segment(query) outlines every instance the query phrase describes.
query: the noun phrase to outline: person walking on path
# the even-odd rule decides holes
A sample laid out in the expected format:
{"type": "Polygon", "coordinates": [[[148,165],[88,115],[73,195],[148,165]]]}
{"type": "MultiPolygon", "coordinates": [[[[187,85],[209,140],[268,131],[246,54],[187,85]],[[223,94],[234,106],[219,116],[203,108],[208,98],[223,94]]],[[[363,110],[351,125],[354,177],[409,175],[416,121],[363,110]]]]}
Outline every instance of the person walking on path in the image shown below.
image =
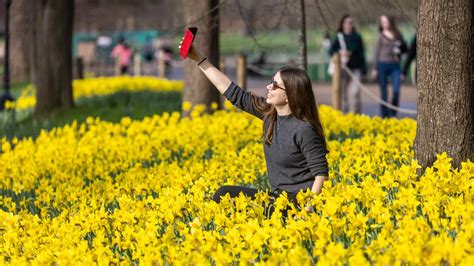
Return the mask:
{"type": "Polygon", "coordinates": [[[361,88],[357,85],[358,81],[360,83],[362,75],[365,75],[367,71],[364,44],[361,35],[359,34],[354,26],[353,18],[349,15],[344,15],[340,22],[337,35],[333,41],[330,50],[331,57],[335,53],[339,53],[341,57],[341,63],[346,65],[352,72],[354,76],[354,80],[343,70],[341,74],[341,83],[342,111],[345,113],[349,112],[356,113],[361,113],[361,88]]]}
{"type": "MultiPolygon", "coordinates": [[[[400,61],[402,54],[407,51],[407,46],[402,35],[398,29],[393,18],[389,17],[386,15],[382,15],[379,20],[379,34],[374,59],[374,63],[375,67],[372,73],[372,78],[378,80],[380,87],[382,100],[386,102],[388,101],[388,96],[387,89],[388,77],[391,77],[392,87],[393,87],[391,104],[398,107],[399,106],[400,84],[401,80],[400,61]]],[[[397,111],[390,109],[383,105],[381,105],[381,117],[393,117],[397,115],[397,111]]]]}
{"type": "Polygon", "coordinates": [[[133,51],[126,40],[122,38],[120,38],[118,44],[114,47],[112,51],[111,56],[115,58],[118,58],[118,61],[120,69],[120,75],[129,74],[129,67],[130,61],[133,55],[133,51]]]}
{"type": "MultiPolygon", "coordinates": [[[[409,70],[412,62],[416,57],[416,35],[415,35],[410,45],[407,56],[402,68],[402,74],[401,78],[403,82],[404,81],[408,75],[409,70]]],[[[415,85],[416,83],[417,71],[415,71],[415,85]]]]}
{"type": "MultiPolygon", "coordinates": [[[[315,193],[320,193],[324,182],[328,177],[328,163],[326,157],[328,151],[325,137],[319,116],[310,78],[305,71],[294,67],[284,67],[277,71],[268,85],[266,98],[257,96],[247,91],[243,90],[212,64],[207,58],[202,56],[196,47],[192,44],[188,57],[196,62],[198,67],[218,90],[235,106],[263,120],[263,143],[269,182],[273,191],[269,193],[272,202],[284,192],[288,194],[288,199],[297,205],[296,194],[301,191],[310,190],[315,193]]],[[[237,197],[241,193],[254,199],[258,189],[238,186],[222,186],[213,195],[213,200],[219,203],[222,196],[228,194],[232,197],[237,197]]],[[[272,206],[264,209],[268,216],[273,211],[272,206]]],[[[307,211],[310,206],[306,206],[307,211]]]]}

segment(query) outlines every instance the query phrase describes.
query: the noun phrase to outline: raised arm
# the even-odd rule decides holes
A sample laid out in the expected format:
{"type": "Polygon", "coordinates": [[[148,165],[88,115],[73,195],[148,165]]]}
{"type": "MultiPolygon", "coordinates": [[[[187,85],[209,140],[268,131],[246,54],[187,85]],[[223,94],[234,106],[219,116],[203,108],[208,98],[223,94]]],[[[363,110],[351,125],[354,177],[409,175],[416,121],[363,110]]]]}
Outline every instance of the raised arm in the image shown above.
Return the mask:
{"type": "MultiPolygon", "coordinates": [[[[199,52],[194,45],[192,45],[188,54],[188,57],[196,62],[198,66],[205,75],[214,86],[218,89],[221,94],[224,94],[227,89],[230,85],[232,81],[223,73],[210,62],[207,58],[202,56],[199,52]]],[[[181,43],[179,47],[181,49],[181,43]]]]}
{"type": "Polygon", "coordinates": [[[263,120],[264,115],[254,106],[253,101],[254,96],[258,102],[264,102],[266,98],[262,97],[257,97],[253,95],[249,92],[243,90],[229,79],[227,76],[218,69],[205,57],[201,55],[194,45],[192,45],[188,54],[188,57],[193,60],[197,63],[197,65],[209,80],[219,91],[222,94],[235,106],[263,120]]]}

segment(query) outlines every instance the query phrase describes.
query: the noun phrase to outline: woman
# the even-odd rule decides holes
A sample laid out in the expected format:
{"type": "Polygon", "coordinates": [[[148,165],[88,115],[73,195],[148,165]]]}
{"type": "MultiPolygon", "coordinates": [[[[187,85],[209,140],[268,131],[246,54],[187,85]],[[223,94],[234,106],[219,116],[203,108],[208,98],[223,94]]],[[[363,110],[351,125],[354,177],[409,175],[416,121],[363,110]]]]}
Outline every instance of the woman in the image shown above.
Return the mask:
{"type": "Polygon", "coordinates": [[[341,19],[336,37],[331,46],[330,53],[331,57],[334,53],[339,52],[343,63],[351,70],[356,80],[354,80],[343,70],[341,74],[341,83],[342,111],[346,113],[348,112],[357,113],[361,113],[361,90],[357,83],[361,81],[361,76],[367,72],[364,45],[361,37],[354,26],[353,18],[349,15],[344,15],[341,19]]]}
{"type": "MultiPolygon", "coordinates": [[[[382,15],[379,20],[379,35],[374,58],[374,63],[376,67],[373,71],[372,77],[377,79],[380,85],[382,100],[386,102],[388,101],[387,92],[387,77],[391,77],[393,89],[391,104],[398,107],[399,103],[400,85],[401,78],[400,63],[401,55],[407,51],[407,46],[395,23],[394,19],[385,15],[382,15]]],[[[381,104],[381,113],[382,117],[391,117],[396,116],[397,112],[395,110],[389,109],[385,106],[381,104]]]]}
{"type": "Polygon", "coordinates": [[[129,67],[130,61],[133,55],[133,51],[128,42],[124,38],[120,38],[118,43],[113,49],[111,53],[111,57],[118,58],[119,68],[120,66],[120,75],[129,74],[129,67]]]}
{"type": "MultiPolygon", "coordinates": [[[[270,195],[273,200],[283,192],[287,192],[289,199],[296,203],[296,194],[301,190],[309,189],[315,193],[320,193],[325,179],[328,177],[328,167],[326,156],[328,151],[324,134],[320,121],[310,79],[305,71],[291,67],[284,67],[277,72],[267,87],[267,97],[258,97],[240,88],[235,84],[224,74],[211,64],[209,60],[201,55],[193,44],[187,57],[197,62],[199,68],[222,94],[237,107],[255,116],[264,121],[263,139],[265,155],[268,173],[268,178],[272,188],[270,195]]],[[[235,186],[221,186],[213,196],[213,200],[220,202],[222,196],[229,193],[231,197],[236,197],[241,193],[253,198],[258,191],[257,189],[235,186]]]]}

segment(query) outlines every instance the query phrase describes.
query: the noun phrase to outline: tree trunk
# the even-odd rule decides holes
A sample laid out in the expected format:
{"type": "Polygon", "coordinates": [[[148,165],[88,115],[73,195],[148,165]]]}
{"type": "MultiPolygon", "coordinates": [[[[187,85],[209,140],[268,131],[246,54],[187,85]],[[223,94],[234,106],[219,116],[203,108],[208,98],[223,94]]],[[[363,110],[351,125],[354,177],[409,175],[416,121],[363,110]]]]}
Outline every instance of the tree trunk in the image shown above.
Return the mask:
{"type": "Polygon", "coordinates": [[[73,107],[72,80],[72,42],[73,26],[74,0],[34,0],[33,4],[34,20],[34,25],[33,38],[34,42],[33,53],[33,68],[37,93],[36,114],[42,114],[49,113],[59,108],[68,109],[73,107]]]}
{"type": "Polygon", "coordinates": [[[436,155],[445,152],[453,159],[453,165],[458,168],[461,162],[468,160],[474,161],[474,56],[473,52],[474,44],[474,30],[473,5],[472,0],[421,0],[418,7],[418,31],[417,42],[418,90],[417,103],[418,109],[416,138],[414,144],[415,156],[419,163],[424,169],[432,164],[436,159],[436,155]]]}
{"type": "MultiPolygon", "coordinates": [[[[199,28],[194,42],[200,51],[214,66],[219,67],[219,15],[218,0],[206,0],[204,1],[184,0],[185,19],[188,26],[194,26],[199,28]]],[[[196,65],[196,63],[188,58],[185,65],[185,88],[183,97],[183,101],[189,101],[193,106],[197,104],[203,104],[209,107],[214,102],[220,105],[219,92],[205,76],[196,65]]]]}
{"type": "Polygon", "coordinates": [[[10,62],[11,75],[10,80],[16,83],[21,82],[26,82],[30,81],[30,46],[32,43],[32,35],[31,6],[29,0],[13,0],[11,6],[10,41],[11,45],[10,62]]]}
{"type": "Polygon", "coordinates": [[[299,48],[299,56],[300,58],[299,63],[299,67],[302,69],[307,70],[307,56],[306,31],[305,8],[305,4],[304,0],[299,0],[298,3],[298,9],[299,14],[298,18],[299,24],[299,29],[300,29],[298,38],[299,48]]]}

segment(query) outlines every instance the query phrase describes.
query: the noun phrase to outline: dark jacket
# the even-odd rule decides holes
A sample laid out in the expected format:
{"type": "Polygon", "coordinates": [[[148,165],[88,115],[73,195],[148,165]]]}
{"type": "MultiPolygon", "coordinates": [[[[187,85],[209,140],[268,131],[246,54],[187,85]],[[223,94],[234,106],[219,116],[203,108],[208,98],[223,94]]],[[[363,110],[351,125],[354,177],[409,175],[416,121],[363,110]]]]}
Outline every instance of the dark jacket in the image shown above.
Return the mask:
{"type": "MultiPolygon", "coordinates": [[[[365,50],[364,46],[363,41],[359,33],[355,32],[350,33],[352,34],[343,34],[345,43],[346,43],[347,50],[351,52],[351,55],[347,64],[349,69],[360,69],[364,75],[367,71],[366,61],[365,54],[365,50]]],[[[329,53],[330,52],[331,57],[335,53],[340,51],[341,48],[337,36],[336,36],[332,43],[329,53]]]]}
{"type": "Polygon", "coordinates": [[[416,36],[415,36],[412,41],[409,49],[407,57],[402,69],[402,73],[406,76],[408,73],[409,68],[411,63],[416,57],[416,36]]]}

